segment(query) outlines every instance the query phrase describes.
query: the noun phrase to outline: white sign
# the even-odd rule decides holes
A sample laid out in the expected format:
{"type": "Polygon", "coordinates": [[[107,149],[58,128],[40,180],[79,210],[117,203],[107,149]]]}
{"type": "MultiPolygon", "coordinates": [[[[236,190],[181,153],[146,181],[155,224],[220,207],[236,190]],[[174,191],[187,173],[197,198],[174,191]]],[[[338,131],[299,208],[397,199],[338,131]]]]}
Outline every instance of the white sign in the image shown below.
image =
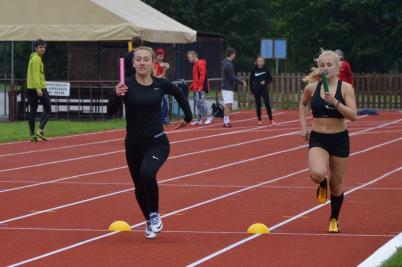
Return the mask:
{"type": "Polygon", "coordinates": [[[66,82],[46,82],[46,87],[48,92],[50,96],[63,96],[67,97],[70,96],[70,83],[66,82]]]}

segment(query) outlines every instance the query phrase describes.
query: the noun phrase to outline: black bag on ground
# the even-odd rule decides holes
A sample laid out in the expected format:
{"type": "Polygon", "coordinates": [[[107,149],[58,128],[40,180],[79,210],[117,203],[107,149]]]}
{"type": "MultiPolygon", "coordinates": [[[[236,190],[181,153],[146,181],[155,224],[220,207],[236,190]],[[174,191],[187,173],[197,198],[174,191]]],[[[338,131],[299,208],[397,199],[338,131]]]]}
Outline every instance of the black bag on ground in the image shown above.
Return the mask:
{"type": "Polygon", "coordinates": [[[214,103],[213,103],[211,107],[212,111],[212,115],[215,117],[218,117],[223,118],[224,116],[224,109],[223,105],[218,102],[214,103]]]}

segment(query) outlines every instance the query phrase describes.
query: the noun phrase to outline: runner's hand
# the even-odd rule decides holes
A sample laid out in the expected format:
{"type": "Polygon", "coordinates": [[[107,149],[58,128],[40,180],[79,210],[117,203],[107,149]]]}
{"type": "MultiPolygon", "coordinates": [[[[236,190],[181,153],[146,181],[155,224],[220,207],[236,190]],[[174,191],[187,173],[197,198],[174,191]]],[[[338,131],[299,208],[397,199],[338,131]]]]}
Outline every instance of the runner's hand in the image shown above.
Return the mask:
{"type": "Polygon", "coordinates": [[[308,141],[310,136],[311,131],[308,129],[303,129],[300,131],[300,135],[304,141],[308,141]]]}
{"type": "Polygon", "coordinates": [[[124,83],[120,83],[116,85],[115,90],[117,96],[122,97],[120,96],[125,96],[126,91],[127,93],[128,88],[124,83]]]}
{"type": "Polygon", "coordinates": [[[37,93],[38,96],[40,97],[44,96],[43,95],[42,89],[36,89],[37,93]]]}

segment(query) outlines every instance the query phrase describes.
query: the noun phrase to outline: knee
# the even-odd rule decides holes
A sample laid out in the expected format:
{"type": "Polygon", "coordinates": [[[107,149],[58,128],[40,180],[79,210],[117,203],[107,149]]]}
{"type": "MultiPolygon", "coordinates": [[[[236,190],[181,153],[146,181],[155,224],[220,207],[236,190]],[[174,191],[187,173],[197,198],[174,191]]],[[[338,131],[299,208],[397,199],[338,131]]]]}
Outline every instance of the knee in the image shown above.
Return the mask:
{"type": "Polygon", "coordinates": [[[342,179],[338,179],[333,177],[331,177],[330,181],[330,185],[331,195],[335,195],[336,196],[340,195],[343,191],[343,183],[342,179]]]}
{"type": "Polygon", "coordinates": [[[314,169],[310,169],[310,176],[313,181],[313,182],[318,183],[320,183],[322,181],[326,174],[325,170],[323,170],[316,168],[312,168],[314,169]]]}

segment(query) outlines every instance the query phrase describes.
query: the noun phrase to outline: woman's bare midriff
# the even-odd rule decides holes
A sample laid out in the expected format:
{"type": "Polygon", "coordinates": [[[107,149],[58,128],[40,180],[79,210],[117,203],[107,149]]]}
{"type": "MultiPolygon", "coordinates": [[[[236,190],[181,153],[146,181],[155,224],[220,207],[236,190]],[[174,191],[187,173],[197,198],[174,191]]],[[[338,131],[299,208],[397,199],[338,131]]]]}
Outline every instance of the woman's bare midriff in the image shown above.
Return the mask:
{"type": "Polygon", "coordinates": [[[347,126],[345,119],[331,118],[314,118],[312,124],[312,130],[316,132],[329,134],[342,132],[346,130],[347,126]]]}

